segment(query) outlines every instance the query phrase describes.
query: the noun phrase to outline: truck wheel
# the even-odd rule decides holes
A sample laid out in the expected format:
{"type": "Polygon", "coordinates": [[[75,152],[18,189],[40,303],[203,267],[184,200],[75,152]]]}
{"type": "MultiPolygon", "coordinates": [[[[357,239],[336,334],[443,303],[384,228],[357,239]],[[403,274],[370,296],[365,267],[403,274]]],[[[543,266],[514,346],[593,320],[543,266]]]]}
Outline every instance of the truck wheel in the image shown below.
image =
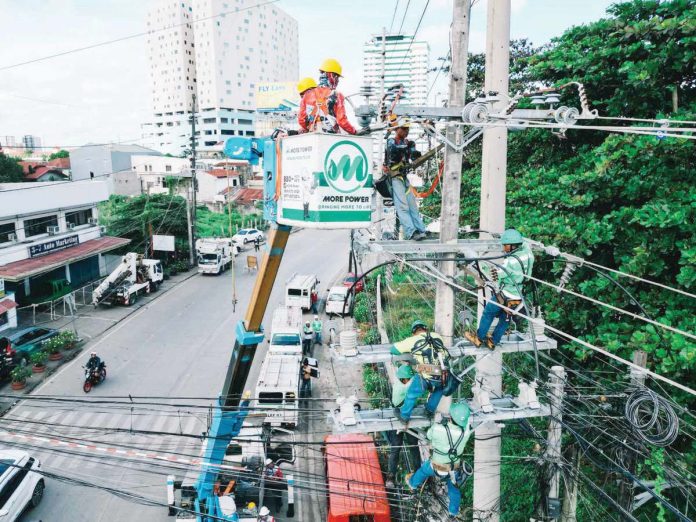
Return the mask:
{"type": "Polygon", "coordinates": [[[43,479],[38,481],[31,496],[30,504],[32,508],[36,508],[40,503],[44,494],[45,484],[43,479]]]}

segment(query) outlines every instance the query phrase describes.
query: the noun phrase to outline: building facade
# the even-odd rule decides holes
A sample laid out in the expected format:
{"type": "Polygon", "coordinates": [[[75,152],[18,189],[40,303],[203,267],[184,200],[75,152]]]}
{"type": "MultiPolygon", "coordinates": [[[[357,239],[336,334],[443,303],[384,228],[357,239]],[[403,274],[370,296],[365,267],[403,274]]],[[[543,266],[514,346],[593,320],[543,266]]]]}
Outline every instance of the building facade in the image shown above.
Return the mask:
{"type": "Polygon", "coordinates": [[[5,290],[14,293],[16,302],[21,305],[46,300],[68,285],[74,289],[106,274],[106,263],[102,255],[129,243],[128,239],[105,236],[98,222],[98,203],[107,199],[109,194],[107,181],[84,181],[76,182],[16,183],[0,184],[0,279],[4,279],[5,290]]]}
{"type": "Polygon", "coordinates": [[[258,83],[270,81],[296,81],[299,69],[297,21],[273,4],[258,4],[253,0],[191,0],[182,2],[173,0],[158,0],[148,14],[147,23],[148,31],[158,31],[147,36],[147,47],[150,69],[152,120],[143,126],[144,144],[157,150],[179,156],[190,148],[191,123],[189,114],[196,94],[197,126],[197,147],[202,150],[215,145],[229,136],[254,136],[254,94],[258,83]]]}
{"type": "MultiPolygon", "coordinates": [[[[402,100],[403,104],[416,105],[425,105],[427,100],[429,59],[429,46],[427,42],[414,40],[413,36],[397,34],[386,35],[385,48],[385,89],[397,84],[403,84],[405,92],[402,100]]],[[[381,83],[382,61],[382,35],[374,35],[372,39],[364,44],[363,51],[363,81],[370,84],[378,90],[381,83]]]]}

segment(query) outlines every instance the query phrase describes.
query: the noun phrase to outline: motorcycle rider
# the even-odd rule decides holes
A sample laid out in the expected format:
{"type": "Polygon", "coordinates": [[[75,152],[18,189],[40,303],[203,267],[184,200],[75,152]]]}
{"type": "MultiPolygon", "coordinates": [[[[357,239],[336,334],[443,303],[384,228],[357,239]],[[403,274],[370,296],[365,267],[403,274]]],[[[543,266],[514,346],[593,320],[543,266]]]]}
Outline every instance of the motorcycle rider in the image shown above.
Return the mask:
{"type": "Polygon", "coordinates": [[[91,372],[95,372],[101,370],[103,364],[101,360],[98,356],[96,351],[92,351],[89,359],[86,366],[91,372]]]}

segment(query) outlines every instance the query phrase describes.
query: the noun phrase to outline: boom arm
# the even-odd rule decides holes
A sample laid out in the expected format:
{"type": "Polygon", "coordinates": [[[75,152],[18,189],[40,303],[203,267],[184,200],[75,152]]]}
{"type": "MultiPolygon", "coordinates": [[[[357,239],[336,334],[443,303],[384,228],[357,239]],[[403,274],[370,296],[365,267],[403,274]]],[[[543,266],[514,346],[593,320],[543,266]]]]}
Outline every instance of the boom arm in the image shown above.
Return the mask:
{"type": "Polygon", "coordinates": [[[215,480],[229,442],[238,435],[247,414],[249,401],[241,399],[258,344],[263,340],[262,321],[292,227],[279,225],[271,230],[268,241],[269,247],[263,258],[244,321],[238,323],[236,329],[236,338],[219,402],[213,414],[213,418],[203,457],[203,469],[196,485],[197,495],[197,512],[224,518],[220,510],[218,498],[213,491],[215,480]]]}
{"type": "Polygon", "coordinates": [[[95,306],[101,301],[105,294],[111,287],[119,284],[125,280],[132,277],[134,280],[137,269],[137,254],[132,252],[127,254],[123,257],[121,262],[113,272],[103,280],[101,284],[93,290],[92,302],[95,306]]]}

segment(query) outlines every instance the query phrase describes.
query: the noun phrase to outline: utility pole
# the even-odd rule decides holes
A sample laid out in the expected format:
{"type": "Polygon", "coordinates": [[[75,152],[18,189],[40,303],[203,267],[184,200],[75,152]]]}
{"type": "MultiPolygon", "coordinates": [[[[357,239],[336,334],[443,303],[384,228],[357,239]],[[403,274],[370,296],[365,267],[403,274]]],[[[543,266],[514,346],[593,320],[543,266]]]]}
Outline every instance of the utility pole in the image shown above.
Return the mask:
{"type": "MultiPolygon", "coordinates": [[[[489,127],[483,131],[480,218],[480,229],[500,234],[505,228],[505,198],[507,155],[507,129],[503,127],[489,127]]],[[[501,427],[494,423],[490,423],[478,428],[474,451],[474,465],[473,506],[474,520],[484,520],[488,522],[498,522],[500,518],[500,477],[501,427]]],[[[511,0],[489,0],[487,6],[486,63],[484,88],[485,92],[494,91],[507,96],[509,89],[509,53],[511,0]]],[[[494,397],[502,395],[502,354],[497,351],[485,357],[478,357],[476,365],[476,381],[494,397]]],[[[479,318],[482,309],[479,305],[479,318]]]]}
{"type": "Polygon", "coordinates": [[[566,374],[563,366],[553,366],[550,370],[549,397],[551,418],[548,431],[546,456],[551,463],[552,472],[549,478],[549,485],[547,502],[545,508],[546,520],[558,520],[561,514],[561,505],[559,495],[560,491],[561,465],[562,407],[566,374]]]}
{"type": "MultiPolygon", "coordinates": [[[[629,512],[633,510],[634,494],[634,484],[632,480],[626,477],[622,477],[620,485],[618,503],[629,512]]],[[[635,474],[636,462],[636,452],[629,443],[627,446],[627,452],[622,460],[625,464],[626,470],[632,474],[635,474]]],[[[635,368],[631,368],[630,373],[630,382],[632,386],[639,387],[643,387],[645,383],[646,374],[635,368]]],[[[643,367],[647,367],[647,352],[640,350],[633,351],[632,362],[638,366],[643,367]]]]}
{"type": "Polygon", "coordinates": [[[568,459],[571,463],[571,468],[568,475],[568,479],[565,483],[565,491],[561,517],[561,522],[577,522],[577,518],[576,514],[577,510],[579,471],[579,455],[576,445],[570,447],[568,459]]]}
{"type": "MultiPolygon", "coordinates": [[[[383,200],[381,194],[375,190],[376,201],[375,199],[375,234],[378,241],[382,239],[382,220],[384,215],[383,210],[383,200]]],[[[380,81],[380,89],[379,96],[380,104],[383,99],[385,91],[385,79],[386,57],[386,28],[383,26],[382,33],[381,68],[380,81]]],[[[380,171],[384,155],[385,139],[380,131],[377,149],[377,167],[380,171]]]]}
{"type": "MultiPolygon", "coordinates": [[[[186,205],[186,211],[188,234],[189,247],[190,251],[189,260],[192,267],[195,263],[196,259],[195,256],[194,239],[193,234],[192,217],[190,195],[189,193],[185,199],[186,205]]],[[[192,184],[190,189],[193,190],[192,184]]]]}
{"type": "Polygon", "coordinates": [[[190,230],[189,234],[190,252],[190,261],[193,266],[195,259],[193,245],[195,241],[196,209],[196,193],[197,189],[196,172],[196,95],[195,92],[192,96],[191,121],[191,197],[190,220],[188,225],[190,230]]]}
{"type": "MultiPolygon", "coordinates": [[[[452,47],[452,60],[450,72],[449,95],[449,106],[464,106],[467,80],[467,66],[471,4],[470,0],[454,0],[451,35],[452,47]]],[[[463,153],[457,151],[448,145],[445,149],[445,165],[442,180],[442,196],[440,220],[440,243],[456,242],[458,237],[460,202],[460,190],[463,153]]],[[[446,346],[451,344],[454,331],[454,290],[447,284],[438,280],[436,288],[435,313],[435,330],[443,336],[446,346]]],[[[461,144],[463,137],[463,126],[448,125],[446,132],[447,137],[452,143],[461,144]]],[[[440,270],[446,278],[454,277],[456,267],[455,262],[441,262],[440,270]]],[[[440,403],[446,408],[449,402],[445,400],[440,403]]]]}

